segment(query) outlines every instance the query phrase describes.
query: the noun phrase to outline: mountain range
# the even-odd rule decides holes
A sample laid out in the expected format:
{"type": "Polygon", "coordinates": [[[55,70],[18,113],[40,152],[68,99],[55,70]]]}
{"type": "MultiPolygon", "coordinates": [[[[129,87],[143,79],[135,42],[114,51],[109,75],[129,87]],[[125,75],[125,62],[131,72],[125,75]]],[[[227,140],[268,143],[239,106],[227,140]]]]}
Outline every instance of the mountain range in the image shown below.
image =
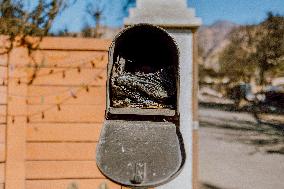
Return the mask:
{"type": "Polygon", "coordinates": [[[216,71],[218,71],[220,67],[219,64],[219,56],[226,46],[230,42],[229,37],[230,32],[234,29],[240,26],[236,24],[228,21],[218,21],[213,24],[208,26],[201,26],[198,31],[198,36],[199,54],[200,58],[199,59],[200,63],[206,68],[208,69],[212,69],[216,71]]]}

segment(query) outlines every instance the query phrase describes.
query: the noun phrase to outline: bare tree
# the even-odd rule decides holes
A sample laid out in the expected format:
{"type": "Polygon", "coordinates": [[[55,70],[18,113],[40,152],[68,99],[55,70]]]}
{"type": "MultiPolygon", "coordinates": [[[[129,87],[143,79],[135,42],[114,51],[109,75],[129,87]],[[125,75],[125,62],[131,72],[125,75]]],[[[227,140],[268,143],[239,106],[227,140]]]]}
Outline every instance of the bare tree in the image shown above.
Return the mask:
{"type": "Polygon", "coordinates": [[[16,37],[20,38],[21,43],[30,46],[29,42],[27,39],[28,36],[38,36],[40,40],[49,33],[51,27],[57,15],[61,12],[72,3],[76,0],[38,0],[37,6],[31,6],[31,0],[26,1],[16,0],[0,0],[0,34],[8,36],[10,41],[11,41],[11,45],[8,50],[13,48],[13,43],[16,37]]]}
{"type": "Polygon", "coordinates": [[[10,53],[14,47],[15,41],[17,41],[17,46],[25,46],[28,50],[30,60],[34,66],[34,71],[30,80],[27,84],[32,84],[34,79],[36,78],[37,72],[39,67],[38,64],[32,56],[32,52],[37,49],[43,37],[48,34],[53,23],[57,15],[61,12],[72,3],[75,3],[75,0],[38,0],[36,6],[32,5],[31,0],[24,1],[20,0],[0,0],[0,34],[6,35],[9,43],[8,47],[0,54],[8,54],[8,63],[10,58],[10,53]],[[36,36],[38,40],[31,40],[30,36],[36,36]]]}
{"type": "MultiPolygon", "coordinates": [[[[95,23],[95,28],[90,27],[92,26],[87,25],[83,28],[82,33],[84,37],[92,37],[99,38],[101,37],[103,33],[101,30],[101,22],[104,17],[103,16],[104,13],[108,7],[109,4],[105,3],[105,1],[99,0],[95,0],[91,3],[87,4],[87,7],[86,12],[90,15],[92,19],[95,23]]],[[[136,1],[134,0],[121,0],[120,2],[122,6],[118,16],[118,20],[119,20],[125,17],[128,11],[128,8],[133,5],[134,5],[136,1]]]]}
{"type": "Polygon", "coordinates": [[[102,0],[95,0],[97,1],[93,1],[93,3],[89,3],[87,6],[87,13],[91,16],[95,23],[94,33],[92,35],[92,31],[91,27],[87,26],[83,29],[83,35],[86,37],[91,37],[100,38],[102,34],[103,33],[100,33],[101,22],[103,13],[105,9],[105,5],[103,4],[102,0]]]}

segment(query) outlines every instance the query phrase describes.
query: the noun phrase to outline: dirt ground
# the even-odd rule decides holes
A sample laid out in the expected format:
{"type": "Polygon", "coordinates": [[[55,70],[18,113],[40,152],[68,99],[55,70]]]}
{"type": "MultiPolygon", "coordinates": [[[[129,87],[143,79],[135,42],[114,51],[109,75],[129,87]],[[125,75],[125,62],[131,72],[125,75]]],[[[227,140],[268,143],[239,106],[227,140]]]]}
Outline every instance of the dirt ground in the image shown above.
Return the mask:
{"type": "Polygon", "coordinates": [[[200,175],[201,189],[284,189],[284,125],[278,125],[258,124],[254,117],[248,113],[222,111],[222,110],[201,107],[200,110],[200,175]]]}

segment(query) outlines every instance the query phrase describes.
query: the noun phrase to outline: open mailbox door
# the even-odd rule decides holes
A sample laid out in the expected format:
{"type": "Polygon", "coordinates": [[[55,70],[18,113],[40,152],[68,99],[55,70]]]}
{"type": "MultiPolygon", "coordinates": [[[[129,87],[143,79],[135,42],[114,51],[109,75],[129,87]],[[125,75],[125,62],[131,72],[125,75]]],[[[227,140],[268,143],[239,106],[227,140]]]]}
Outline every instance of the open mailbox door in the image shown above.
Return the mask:
{"type": "Polygon", "coordinates": [[[164,30],[158,27],[147,24],[139,24],[127,28],[118,34],[111,45],[109,53],[108,75],[107,82],[107,104],[104,124],[101,133],[99,142],[97,147],[96,158],[97,164],[101,172],[107,177],[120,184],[132,187],[152,187],[164,184],[174,178],[180,172],[185,160],[185,155],[183,147],[182,137],[179,131],[179,125],[180,121],[178,108],[179,88],[179,52],[176,44],[172,37],[164,30]]]}

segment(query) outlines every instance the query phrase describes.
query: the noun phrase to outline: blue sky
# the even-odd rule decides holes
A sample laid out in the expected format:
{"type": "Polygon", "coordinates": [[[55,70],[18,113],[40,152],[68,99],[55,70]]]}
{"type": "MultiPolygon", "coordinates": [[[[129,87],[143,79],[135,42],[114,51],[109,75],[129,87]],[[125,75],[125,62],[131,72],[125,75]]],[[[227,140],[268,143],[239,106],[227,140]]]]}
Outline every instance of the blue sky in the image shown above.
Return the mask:
{"type": "Polygon", "coordinates": [[[284,15],[284,0],[188,0],[188,5],[195,8],[197,15],[203,19],[204,24],[208,25],[213,23],[219,20],[226,20],[234,22],[240,24],[249,24],[258,23],[262,21],[266,16],[267,12],[270,11],[284,15]]]}
{"type": "MultiPolygon", "coordinates": [[[[188,0],[188,5],[196,9],[197,16],[202,18],[204,24],[209,25],[219,20],[226,20],[240,24],[252,24],[261,22],[266,16],[266,12],[270,11],[284,15],[284,0],[188,0]]],[[[94,23],[90,17],[85,13],[86,5],[95,0],[77,0],[77,3],[63,12],[56,20],[52,29],[55,32],[67,28],[68,30],[73,32],[80,31],[80,29],[86,25],[94,25],[94,23]]],[[[107,25],[113,27],[118,27],[122,25],[122,21],[126,14],[122,12],[122,5],[125,0],[102,0],[104,8],[104,13],[102,21],[104,25],[107,25]]]]}

